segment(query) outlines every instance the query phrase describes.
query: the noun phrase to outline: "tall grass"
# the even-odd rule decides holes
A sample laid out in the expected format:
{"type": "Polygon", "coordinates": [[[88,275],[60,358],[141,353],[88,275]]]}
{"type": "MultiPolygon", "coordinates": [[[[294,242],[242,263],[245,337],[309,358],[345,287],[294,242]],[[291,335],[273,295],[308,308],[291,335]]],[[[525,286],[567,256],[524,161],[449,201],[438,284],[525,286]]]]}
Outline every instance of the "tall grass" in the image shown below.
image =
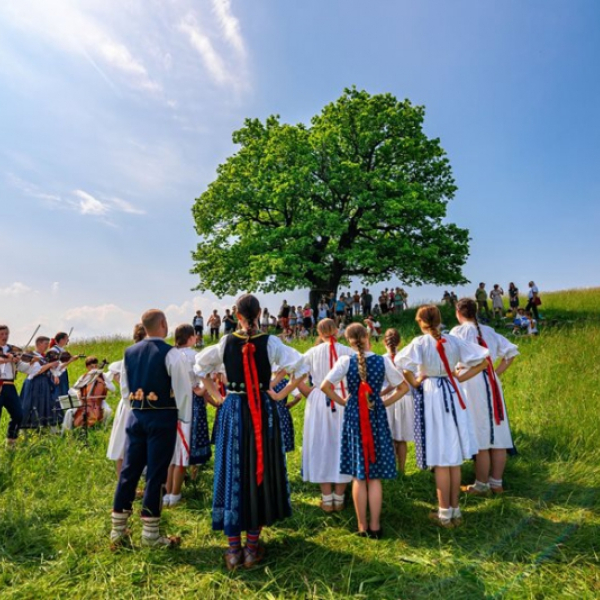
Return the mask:
{"type": "MultiPolygon", "coordinates": [[[[87,447],[77,434],[62,437],[33,433],[21,441],[15,453],[0,449],[0,598],[44,598],[284,598],[597,598],[600,592],[599,546],[600,430],[599,391],[600,289],[543,295],[544,317],[554,323],[542,329],[539,337],[518,339],[521,355],[503,378],[511,421],[520,455],[509,461],[505,478],[508,491],[504,497],[491,499],[463,499],[465,526],[454,531],[439,530],[429,524],[427,514],[435,502],[432,475],[416,469],[411,448],[406,475],[384,485],[383,523],[387,537],[380,542],[354,537],[355,524],[352,508],[333,516],[320,512],[315,486],[301,482],[300,465],[303,405],[293,408],[297,449],[287,457],[295,514],[279,526],[264,532],[268,555],[263,565],[251,571],[225,572],[221,560],[224,537],[210,530],[212,466],[203,469],[197,482],[184,487],[184,505],[163,512],[168,531],[184,535],[183,548],[173,552],[136,548],[112,554],[108,548],[109,514],[116,481],[113,464],[104,457],[109,430],[91,430],[87,447]]],[[[111,360],[119,359],[128,342],[120,340],[97,340],[71,349],[111,360]]],[[[405,343],[417,333],[412,310],[394,318],[405,343]]],[[[472,465],[464,465],[464,482],[472,481],[472,465]]],[[[72,367],[72,380],[84,369],[80,363],[72,367]]],[[[134,521],[134,541],[139,544],[140,525],[134,521]]],[[[444,322],[452,327],[452,314],[444,313],[444,322]]]]}

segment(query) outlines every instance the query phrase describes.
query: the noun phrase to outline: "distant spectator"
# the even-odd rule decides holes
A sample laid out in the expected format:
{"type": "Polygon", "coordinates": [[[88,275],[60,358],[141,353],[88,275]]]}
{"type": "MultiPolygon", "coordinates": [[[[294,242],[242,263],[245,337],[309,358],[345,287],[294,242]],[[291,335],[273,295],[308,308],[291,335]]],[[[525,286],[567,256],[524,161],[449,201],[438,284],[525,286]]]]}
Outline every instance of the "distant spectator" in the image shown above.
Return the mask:
{"type": "Polygon", "coordinates": [[[455,292],[453,290],[450,294],[451,304],[455,308],[458,302],[458,298],[455,292]]]}
{"type": "Polygon", "coordinates": [[[353,297],[350,291],[348,291],[346,297],[345,301],[346,303],[346,315],[347,319],[352,317],[353,303],[353,297]]]}
{"type": "Polygon", "coordinates": [[[207,322],[210,329],[210,337],[211,341],[214,340],[218,341],[220,336],[221,318],[218,313],[218,309],[214,309],[212,313],[207,322]]]}
{"type": "Polygon", "coordinates": [[[305,304],[303,312],[303,324],[305,328],[310,332],[312,332],[314,325],[314,319],[313,312],[309,304],[305,304]]]}
{"type": "Polygon", "coordinates": [[[519,305],[519,291],[513,282],[511,282],[508,289],[509,301],[509,305],[515,312],[519,305]]]}
{"type": "Polygon", "coordinates": [[[321,321],[323,319],[328,318],[328,312],[329,308],[327,303],[323,300],[319,303],[318,307],[317,322],[321,321]]]}
{"type": "Polygon", "coordinates": [[[485,317],[489,319],[489,310],[487,301],[488,297],[487,293],[485,289],[485,283],[481,282],[478,287],[475,293],[475,297],[477,304],[479,313],[485,313],[485,317]]]}
{"type": "Polygon", "coordinates": [[[231,313],[230,309],[226,309],[225,314],[222,321],[224,328],[224,334],[226,335],[235,331],[236,327],[236,323],[231,313]]]}
{"type": "Polygon", "coordinates": [[[353,295],[353,314],[354,316],[358,316],[360,315],[361,307],[361,297],[357,290],[356,290],[353,295]]]}
{"type": "Polygon", "coordinates": [[[498,284],[494,284],[494,286],[490,294],[490,298],[492,301],[492,306],[493,314],[494,318],[502,318],[504,310],[502,297],[504,293],[502,288],[498,284]]]}
{"type": "Polygon", "coordinates": [[[396,287],[394,294],[394,310],[397,314],[398,313],[404,310],[404,298],[400,288],[396,287]]]}
{"type": "Polygon", "coordinates": [[[371,337],[378,341],[381,334],[381,326],[380,322],[375,320],[372,315],[368,315],[364,322],[370,336],[371,337]]]}
{"type": "Polygon", "coordinates": [[[388,310],[388,298],[387,293],[386,291],[382,291],[379,297],[379,304],[381,312],[382,316],[383,315],[387,314],[388,310]]]}
{"type": "Polygon", "coordinates": [[[345,315],[346,304],[345,301],[345,296],[343,292],[336,302],[335,311],[335,321],[338,326],[342,321],[345,315]]]}
{"type": "Polygon", "coordinates": [[[197,310],[192,322],[197,340],[196,345],[201,346],[203,345],[203,339],[204,319],[202,315],[202,310],[197,310]]]}
{"type": "Polygon", "coordinates": [[[281,322],[281,326],[284,331],[288,329],[289,325],[289,321],[290,307],[285,299],[284,300],[279,312],[278,316],[281,322]]]}
{"type": "Polygon", "coordinates": [[[539,290],[533,281],[529,281],[529,285],[528,302],[525,308],[526,311],[532,311],[535,321],[539,320],[538,306],[542,304],[541,299],[539,296],[539,290]]]}
{"type": "Polygon", "coordinates": [[[289,329],[291,332],[293,336],[295,336],[297,331],[296,309],[296,307],[295,306],[291,306],[289,316],[289,329]]]}
{"type": "Polygon", "coordinates": [[[449,291],[445,291],[442,298],[442,303],[446,306],[451,306],[452,304],[452,299],[449,291]]]}
{"type": "Polygon", "coordinates": [[[262,312],[261,323],[261,328],[264,333],[268,332],[268,330],[270,323],[270,316],[268,308],[264,308],[262,312]]]}

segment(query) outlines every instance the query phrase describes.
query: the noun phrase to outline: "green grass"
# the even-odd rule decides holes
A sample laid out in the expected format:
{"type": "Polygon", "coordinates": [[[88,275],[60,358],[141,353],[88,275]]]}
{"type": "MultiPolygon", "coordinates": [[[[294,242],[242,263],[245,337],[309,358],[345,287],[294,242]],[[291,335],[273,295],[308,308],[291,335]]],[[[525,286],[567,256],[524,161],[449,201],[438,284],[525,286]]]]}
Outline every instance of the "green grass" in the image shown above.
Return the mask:
{"type": "MultiPolygon", "coordinates": [[[[600,288],[543,295],[543,314],[547,323],[537,338],[518,338],[521,355],[503,378],[509,414],[520,455],[508,463],[505,479],[509,493],[498,499],[464,499],[465,526],[456,530],[439,530],[429,524],[427,514],[435,502],[432,474],[416,470],[411,448],[407,475],[385,484],[383,518],[386,539],[379,542],[354,537],[355,521],[351,506],[339,515],[325,515],[317,508],[317,488],[302,482],[299,472],[303,406],[293,409],[297,450],[288,457],[294,512],[291,519],[264,532],[268,558],[258,569],[228,574],[222,567],[223,536],[210,530],[211,466],[202,471],[198,483],[184,488],[185,505],[163,512],[169,532],[184,535],[183,548],[171,552],[136,548],[113,553],[108,550],[109,514],[116,481],[113,463],[105,458],[108,430],[91,431],[89,448],[74,434],[63,438],[34,434],[22,440],[14,454],[0,449],[0,598],[7,598],[240,598],[338,598],[350,596],[368,598],[597,598],[600,594],[600,494],[600,410],[600,308],[600,288]]],[[[111,360],[119,359],[128,341],[94,341],[71,349],[111,360]]],[[[406,342],[417,333],[412,310],[393,320],[406,342]]],[[[472,465],[464,465],[464,482],[472,480],[472,465]]],[[[134,541],[139,543],[140,525],[134,521],[134,541]]],[[[453,326],[452,314],[444,313],[445,324],[453,326]]],[[[79,364],[70,375],[74,378],[82,368],[79,364]]],[[[4,414],[1,426],[4,432],[8,421],[4,414]]]]}

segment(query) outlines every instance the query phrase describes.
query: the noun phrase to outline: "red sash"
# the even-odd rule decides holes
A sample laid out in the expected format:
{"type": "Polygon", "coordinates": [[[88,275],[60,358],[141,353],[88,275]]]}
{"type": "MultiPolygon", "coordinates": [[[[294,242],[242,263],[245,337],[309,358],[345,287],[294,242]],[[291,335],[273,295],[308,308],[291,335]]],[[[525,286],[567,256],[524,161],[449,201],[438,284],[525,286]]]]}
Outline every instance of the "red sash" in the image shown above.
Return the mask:
{"type": "MultiPolygon", "coordinates": [[[[329,341],[330,346],[329,349],[329,367],[331,371],[335,363],[338,359],[337,351],[335,346],[336,340],[336,336],[330,336],[329,341]]],[[[339,383],[341,387],[342,396],[346,395],[344,386],[343,381],[339,383]]],[[[336,412],[335,402],[331,401],[331,412],[336,412]]],[[[335,386],[332,383],[331,388],[335,390],[335,386]]]]}
{"type": "Polygon", "coordinates": [[[252,422],[254,427],[255,443],[257,455],[256,480],[258,486],[262,485],[264,472],[263,451],[262,426],[262,408],[258,376],[256,364],[254,356],[256,349],[255,345],[248,341],[243,347],[243,362],[245,382],[248,401],[252,422]]]}
{"type": "Polygon", "coordinates": [[[368,395],[373,393],[371,386],[366,382],[361,381],[358,390],[358,398],[359,418],[362,442],[366,481],[369,481],[369,467],[370,463],[374,463],[376,459],[376,454],[372,430],[369,416],[368,395]]]}
{"type": "Polygon", "coordinates": [[[461,407],[464,411],[467,408],[464,402],[460,393],[459,387],[457,383],[454,378],[452,371],[450,368],[446,354],[443,345],[447,340],[442,337],[437,339],[436,348],[441,359],[449,379],[457,395],[461,407]]]}
{"type": "MultiPolygon", "coordinates": [[[[495,371],[493,365],[492,359],[489,355],[486,360],[488,364],[486,369],[491,386],[492,387],[493,407],[494,419],[497,426],[504,420],[504,411],[500,392],[495,371]]],[[[478,336],[478,341],[479,345],[487,349],[488,347],[482,336],[478,336]]]]}
{"type": "MultiPolygon", "coordinates": [[[[177,432],[182,442],[184,449],[187,453],[189,458],[190,454],[190,449],[180,423],[179,421],[177,424],[177,432]]],[[[182,463],[180,467],[180,472],[185,472],[186,468],[182,463]]],[[[184,462],[183,458],[180,454],[180,462],[184,462]]]]}

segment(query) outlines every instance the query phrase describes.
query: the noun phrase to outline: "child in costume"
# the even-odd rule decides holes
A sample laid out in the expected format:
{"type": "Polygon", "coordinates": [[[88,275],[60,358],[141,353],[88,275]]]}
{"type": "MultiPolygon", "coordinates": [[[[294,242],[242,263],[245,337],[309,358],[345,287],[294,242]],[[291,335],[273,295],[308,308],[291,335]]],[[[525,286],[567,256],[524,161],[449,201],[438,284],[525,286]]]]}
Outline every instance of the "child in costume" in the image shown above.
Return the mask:
{"type": "Polygon", "coordinates": [[[345,408],[343,422],[340,473],[351,475],[353,479],[352,493],[358,522],[358,535],[379,540],[383,535],[380,519],[382,503],[382,479],[393,479],[396,475],[394,449],[385,408],[401,398],[409,389],[402,375],[388,358],[370,352],[369,335],[364,326],[358,323],[354,323],[346,329],[346,339],[357,354],[341,356],[321,384],[321,389],[328,398],[345,408]],[[342,398],[335,392],[335,386],[345,378],[348,384],[348,396],[342,398]],[[386,379],[395,390],[383,403],[380,392],[386,379]]]}
{"type": "Polygon", "coordinates": [[[395,363],[398,368],[403,369],[407,380],[415,390],[414,394],[415,412],[415,440],[418,466],[423,469],[434,468],[439,509],[429,516],[439,526],[450,528],[460,524],[462,519],[459,503],[461,469],[462,462],[477,453],[477,443],[471,419],[463,398],[464,394],[461,383],[478,374],[486,367],[489,351],[480,346],[440,332],[441,316],[437,306],[421,306],[415,318],[424,334],[413,340],[396,355],[395,363]],[[459,363],[466,368],[459,373],[454,372],[459,363]]]}
{"type": "Polygon", "coordinates": [[[506,461],[507,452],[515,452],[499,376],[508,368],[519,353],[517,347],[490,327],[478,323],[476,302],[465,297],[458,302],[456,312],[459,325],[451,330],[450,334],[479,345],[490,350],[486,369],[463,384],[465,399],[473,418],[479,450],[477,454],[475,467],[476,477],[474,484],[462,488],[466,493],[474,495],[484,495],[504,492],[502,479],[506,461]],[[494,369],[494,363],[501,358],[498,368],[494,369]]]}

